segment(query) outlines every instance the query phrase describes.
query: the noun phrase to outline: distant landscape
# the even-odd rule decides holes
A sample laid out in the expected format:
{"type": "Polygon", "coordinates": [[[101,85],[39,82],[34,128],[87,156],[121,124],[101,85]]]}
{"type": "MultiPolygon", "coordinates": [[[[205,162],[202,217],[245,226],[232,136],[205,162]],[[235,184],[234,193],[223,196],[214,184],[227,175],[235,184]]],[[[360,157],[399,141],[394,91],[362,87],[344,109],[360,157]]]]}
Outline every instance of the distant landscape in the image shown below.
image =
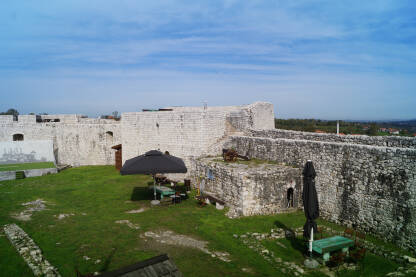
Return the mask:
{"type": "MultiPolygon", "coordinates": [[[[349,121],[339,121],[340,131],[339,129],[340,134],[380,136],[384,136],[391,135],[416,137],[416,119],[411,120],[393,121],[355,121],[357,122],[349,121]]],[[[275,127],[279,129],[314,132],[321,133],[337,133],[337,121],[333,120],[305,119],[279,119],[275,118],[275,127]]]]}

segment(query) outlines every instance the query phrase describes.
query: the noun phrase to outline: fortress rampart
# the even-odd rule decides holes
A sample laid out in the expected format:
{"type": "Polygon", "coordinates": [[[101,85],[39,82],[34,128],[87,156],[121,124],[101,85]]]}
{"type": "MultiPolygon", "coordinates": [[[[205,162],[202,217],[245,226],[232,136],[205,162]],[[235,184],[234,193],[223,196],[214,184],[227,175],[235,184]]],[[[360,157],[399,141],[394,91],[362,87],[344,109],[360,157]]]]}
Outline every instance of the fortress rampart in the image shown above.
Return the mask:
{"type": "Polygon", "coordinates": [[[106,119],[88,118],[77,114],[59,115],[19,115],[17,120],[11,115],[0,115],[0,141],[12,141],[15,135],[21,135],[24,140],[53,140],[55,157],[58,164],[68,164],[73,166],[114,164],[114,151],[111,147],[118,144],[122,144],[122,161],[144,153],[152,149],[167,151],[174,155],[184,158],[189,166],[189,158],[219,151],[229,135],[241,133],[248,129],[267,129],[274,128],[274,113],[272,104],[263,102],[257,102],[249,105],[221,107],[172,107],[157,111],[123,113],[120,121],[106,119]]]}
{"type": "MultiPolygon", "coordinates": [[[[161,110],[123,113],[120,121],[104,119],[86,118],[80,115],[22,115],[17,118],[6,115],[0,116],[0,141],[25,140],[53,140],[53,150],[57,164],[68,164],[73,166],[114,164],[114,151],[111,147],[118,144],[122,145],[122,161],[155,149],[166,151],[185,160],[191,175],[197,171],[200,173],[204,170],[192,163],[194,158],[210,155],[221,155],[221,148],[235,148],[240,154],[259,159],[274,161],[287,166],[302,168],[308,159],[313,160],[317,173],[316,181],[322,216],[332,221],[354,226],[373,233],[411,249],[416,250],[416,139],[399,137],[340,136],[333,134],[318,134],[274,129],[274,118],[273,105],[269,103],[257,102],[249,105],[222,107],[172,107],[161,110]]],[[[267,191],[268,183],[257,178],[254,188],[260,191],[267,191]]],[[[257,199],[257,193],[251,193],[250,204],[257,199]]],[[[221,193],[221,186],[215,186],[216,193],[221,193]]]]}
{"type": "Polygon", "coordinates": [[[274,128],[274,114],[272,104],[266,103],[258,102],[250,105],[240,106],[216,107],[173,107],[171,111],[139,112],[122,114],[121,129],[122,134],[123,156],[123,162],[128,159],[144,153],[151,149],[158,149],[162,151],[168,151],[173,155],[184,158],[187,165],[190,165],[189,158],[214,153],[220,153],[223,143],[227,140],[229,135],[241,133],[249,129],[269,129],[274,128]]]}
{"type": "Polygon", "coordinates": [[[251,136],[258,137],[265,137],[275,139],[279,138],[294,139],[308,140],[313,141],[336,142],[367,145],[377,146],[392,147],[409,148],[416,149],[416,139],[410,137],[388,136],[378,136],[356,135],[339,135],[327,133],[318,133],[295,131],[279,129],[271,129],[267,130],[253,130],[247,131],[251,136]]]}
{"type": "Polygon", "coordinates": [[[321,216],[335,222],[357,227],[363,230],[369,231],[408,248],[416,250],[416,149],[365,145],[335,142],[328,142],[299,139],[273,138],[241,136],[232,136],[226,146],[235,148],[240,154],[255,158],[274,161],[292,166],[303,167],[307,160],[313,160],[317,174],[316,184],[320,205],[321,216]]]}
{"type": "Polygon", "coordinates": [[[38,140],[52,140],[55,158],[58,164],[68,164],[73,166],[88,165],[97,165],[114,164],[114,151],[110,147],[121,142],[120,124],[113,120],[109,120],[95,119],[91,120],[82,118],[76,115],[52,115],[53,120],[60,119],[60,122],[37,122],[35,115],[19,116],[18,121],[14,121],[12,116],[0,116],[0,141],[12,141],[14,135],[20,134],[25,141],[38,140]]]}

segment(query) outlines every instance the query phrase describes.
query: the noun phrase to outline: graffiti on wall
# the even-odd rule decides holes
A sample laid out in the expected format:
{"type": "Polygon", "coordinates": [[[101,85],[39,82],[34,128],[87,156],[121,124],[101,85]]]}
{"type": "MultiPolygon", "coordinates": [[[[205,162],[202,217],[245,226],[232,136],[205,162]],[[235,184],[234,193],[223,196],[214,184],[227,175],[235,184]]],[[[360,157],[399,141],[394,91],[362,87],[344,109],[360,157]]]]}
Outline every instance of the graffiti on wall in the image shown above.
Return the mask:
{"type": "Polygon", "coordinates": [[[0,142],[0,164],[14,164],[25,163],[48,162],[55,162],[55,158],[53,150],[53,140],[43,140],[35,141],[10,141],[0,142]]]}
{"type": "Polygon", "coordinates": [[[46,162],[47,158],[45,157],[37,158],[37,152],[33,150],[29,153],[24,153],[20,147],[14,147],[16,148],[11,148],[5,149],[0,157],[0,164],[30,163],[37,162],[46,162]]]}

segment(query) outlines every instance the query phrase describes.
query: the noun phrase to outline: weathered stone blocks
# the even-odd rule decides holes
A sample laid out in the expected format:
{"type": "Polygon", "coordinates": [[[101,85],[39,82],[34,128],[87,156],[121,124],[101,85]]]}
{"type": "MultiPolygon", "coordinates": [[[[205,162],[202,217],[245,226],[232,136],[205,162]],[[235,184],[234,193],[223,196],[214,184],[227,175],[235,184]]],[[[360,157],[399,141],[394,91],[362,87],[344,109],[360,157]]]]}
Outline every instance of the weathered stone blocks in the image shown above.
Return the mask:
{"type": "Polygon", "coordinates": [[[279,162],[294,166],[303,167],[307,160],[313,160],[317,174],[316,186],[320,203],[321,215],[329,220],[358,228],[373,233],[407,248],[416,250],[416,181],[415,177],[416,167],[416,150],[411,148],[401,148],[374,146],[350,143],[330,142],[294,139],[238,136],[233,136],[226,146],[235,148],[240,154],[255,158],[279,162]]]}
{"type": "Polygon", "coordinates": [[[260,214],[271,214],[281,212],[287,210],[288,206],[288,192],[291,191],[291,199],[289,207],[301,207],[301,192],[302,188],[301,181],[301,173],[300,169],[277,164],[262,163],[258,164],[253,163],[249,164],[229,163],[222,162],[219,157],[213,158],[207,157],[193,160],[195,170],[191,173],[194,184],[199,184],[203,180],[204,184],[203,193],[211,195],[225,202],[230,207],[229,216],[244,216],[260,214]]]}

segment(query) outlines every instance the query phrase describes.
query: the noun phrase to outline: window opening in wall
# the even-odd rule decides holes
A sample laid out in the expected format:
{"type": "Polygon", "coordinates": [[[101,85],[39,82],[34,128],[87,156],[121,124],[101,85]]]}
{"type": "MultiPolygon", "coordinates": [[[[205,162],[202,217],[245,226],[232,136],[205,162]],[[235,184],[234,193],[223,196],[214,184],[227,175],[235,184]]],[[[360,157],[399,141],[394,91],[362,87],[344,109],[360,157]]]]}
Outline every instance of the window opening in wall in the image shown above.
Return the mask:
{"type": "Polygon", "coordinates": [[[13,137],[13,141],[23,141],[24,139],[24,135],[22,134],[14,134],[13,137]]]}
{"type": "Polygon", "coordinates": [[[109,131],[107,131],[106,134],[106,139],[108,140],[112,140],[113,138],[113,132],[109,131]]]}
{"type": "Polygon", "coordinates": [[[294,207],[294,190],[293,188],[289,188],[287,191],[287,208],[294,207]]]}

